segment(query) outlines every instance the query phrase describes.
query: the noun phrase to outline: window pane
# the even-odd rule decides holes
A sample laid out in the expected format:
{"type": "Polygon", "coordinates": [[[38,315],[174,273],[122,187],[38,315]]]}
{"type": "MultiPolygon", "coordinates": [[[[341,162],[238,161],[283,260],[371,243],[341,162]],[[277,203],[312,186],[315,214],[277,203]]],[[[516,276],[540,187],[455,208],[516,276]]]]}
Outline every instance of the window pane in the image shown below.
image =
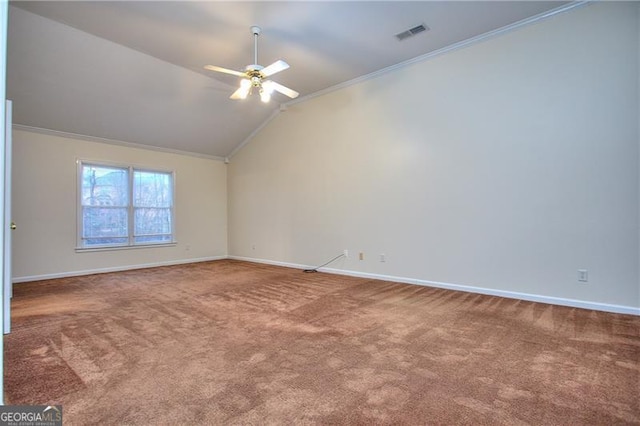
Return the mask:
{"type": "Polygon", "coordinates": [[[172,207],[172,193],[171,174],[167,173],[140,171],[134,171],[134,181],[133,186],[134,202],[134,206],[139,207],[172,207]]]}
{"type": "Polygon", "coordinates": [[[120,168],[90,165],[83,165],[82,170],[82,206],[119,206],[124,207],[128,205],[128,169],[124,168],[120,168]]]}
{"type": "Polygon", "coordinates": [[[79,244],[84,247],[123,246],[150,243],[173,243],[173,173],[136,170],[131,167],[127,167],[82,163],[80,177],[80,213],[81,218],[79,244]]]}
{"type": "Polygon", "coordinates": [[[171,210],[167,208],[136,208],[134,221],[135,225],[135,230],[134,234],[136,237],[144,235],[167,234],[171,234],[172,229],[171,224],[171,210]]]}
{"type": "Polygon", "coordinates": [[[143,236],[135,237],[134,239],[136,244],[153,243],[168,243],[172,242],[171,240],[171,236],[169,235],[156,235],[154,236],[143,236]]]}
{"type": "Polygon", "coordinates": [[[128,228],[127,222],[128,218],[127,208],[93,207],[84,206],[83,209],[83,232],[82,237],[86,245],[99,244],[118,244],[127,242],[128,228]]]}
{"type": "Polygon", "coordinates": [[[88,238],[84,240],[84,247],[101,246],[113,246],[117,245],[119,246],[124,245],[128,245],[128,238],[88,238]]]}

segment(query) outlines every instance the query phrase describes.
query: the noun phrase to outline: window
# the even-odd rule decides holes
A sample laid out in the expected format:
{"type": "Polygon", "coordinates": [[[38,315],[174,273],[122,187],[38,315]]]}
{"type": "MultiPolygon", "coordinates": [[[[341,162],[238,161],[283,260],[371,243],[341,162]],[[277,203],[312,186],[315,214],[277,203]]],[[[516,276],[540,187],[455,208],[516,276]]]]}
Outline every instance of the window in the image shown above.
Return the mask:
{"type": "Polygon", "coordinates": [[[81,162],[79,166],[79,185],[80,186],[78,248],[93,248],[173,243],[173,173],[147,170],[128,167],[81,162]]]}

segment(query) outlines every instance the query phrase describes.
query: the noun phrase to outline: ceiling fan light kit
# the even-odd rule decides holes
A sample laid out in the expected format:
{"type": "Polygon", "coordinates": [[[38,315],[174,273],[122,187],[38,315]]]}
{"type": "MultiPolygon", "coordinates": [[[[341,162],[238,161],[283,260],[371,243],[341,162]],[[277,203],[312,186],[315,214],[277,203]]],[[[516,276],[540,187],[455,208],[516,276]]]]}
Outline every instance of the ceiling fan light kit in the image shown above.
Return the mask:
{"type": "Polygon", "coordinates": [[[266,78],[281,71],[288,69],[289,65],[284,60],[279,60],[266,67],[264,67],[258,64],[258,37],[261,32],[261,28],[253,25],[250,29],[254,37],[254,63],[246,66],[243,72],[228,69],[212,65],[206,65],[204,68],[211,71],[220,72],[241,77],[240,86],[230,97],[230,99],[246,99],[255,89],[259,94],[262,102],[267,103],[269,102],[274,91],[281,93],[291,98],[296,98],[299,94],[295,91],[266,78]]]}

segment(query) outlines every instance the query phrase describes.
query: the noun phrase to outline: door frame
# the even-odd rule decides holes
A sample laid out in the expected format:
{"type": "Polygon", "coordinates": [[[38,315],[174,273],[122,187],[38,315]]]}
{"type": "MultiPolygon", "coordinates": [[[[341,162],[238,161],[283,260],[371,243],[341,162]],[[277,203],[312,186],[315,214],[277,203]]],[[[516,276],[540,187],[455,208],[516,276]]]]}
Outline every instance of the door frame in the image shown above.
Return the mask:
{"type": "MultiPolygon", "coordinates": [[[[0,0],[0,101],[0,117],[5,117],[6,81],[7,34],[8,20],[8,0],[0,0]]],[[[5,156],[4,149],[6,133],[6,123],[4,119],[0,119],[0,137],[1,143],[0,156],[2,156],[2,161],[0,161],[0,177],[1,183],[0,187],[4,194],[5,166],[5,156]]],[[[4,406],[4,339],[0,339],[0,401],[4,406]]],[[[3,313],[0,317],[0,328],[4,331],[4,291],[0,294],[2,301],[1,305],[3,313]]],[[[2,216],[0,223],[4,224],[4,195],[1,200],[2,205],[0,209],[2,216]]],[[[4,244],[0,244],[0,258],[4,264],[4,244]]],[[[5,226],[0,226],[0,239],[4,241],[5,226]]],[[[4,270],[3,267],[2,284],[4,290],[4,270]]]]}
{"type": "Polygon", "coordinates": [[[4,226],[3,247],[4,249],[2,267],[3,273],[3,334],[10,334],[11,326],[11,300],[13,296],[12,267],[12,231],[14,227],[12,220],[11,172],[12,168],[12,101],[6,99],[5,106],[5,123],[4,158],[4,192],[3,196],[4,212],[4,226]]]}

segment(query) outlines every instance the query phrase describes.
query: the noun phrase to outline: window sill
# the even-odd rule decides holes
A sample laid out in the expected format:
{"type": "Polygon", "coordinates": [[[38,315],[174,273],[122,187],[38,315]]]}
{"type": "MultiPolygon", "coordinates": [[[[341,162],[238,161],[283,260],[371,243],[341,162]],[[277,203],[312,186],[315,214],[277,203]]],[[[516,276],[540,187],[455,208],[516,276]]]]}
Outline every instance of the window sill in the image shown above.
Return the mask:
{"type": "Polygon", "coordinates": [[[177,246],[177,242],[172,242],[170,243],[142,244],[135,245],[117,246],[95,247],[76,247],[75,250],[76,253],[92,252],[109,251],[114,251],[136,249],[154,248],[165,247],[173,247],[177,246]]]}

